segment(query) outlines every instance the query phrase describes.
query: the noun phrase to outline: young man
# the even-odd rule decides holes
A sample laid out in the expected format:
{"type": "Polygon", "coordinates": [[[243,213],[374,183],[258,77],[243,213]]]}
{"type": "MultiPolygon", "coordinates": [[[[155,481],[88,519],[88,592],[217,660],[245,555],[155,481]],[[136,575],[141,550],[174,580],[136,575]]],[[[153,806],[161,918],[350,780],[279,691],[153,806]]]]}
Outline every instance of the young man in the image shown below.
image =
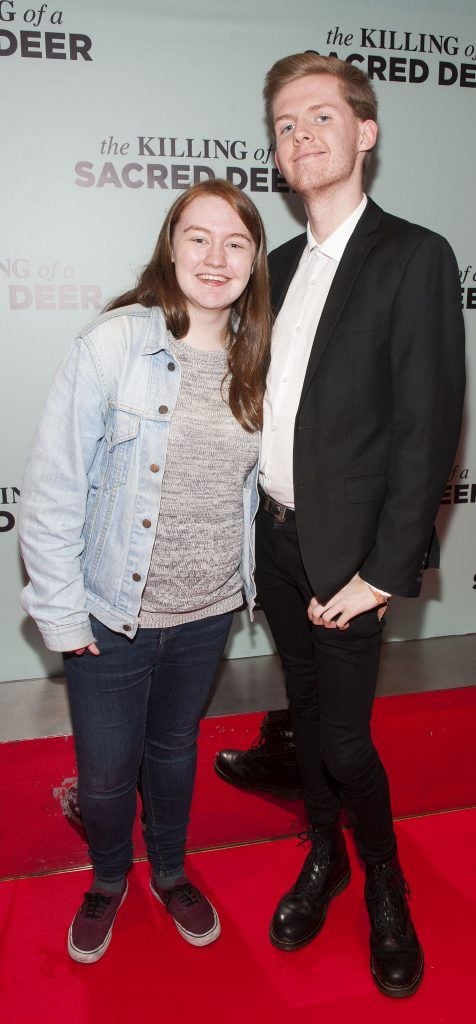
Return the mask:
{"type": "MultiPolygon", "coordinates": [[[[257,579],[259,600],[267,616],[284,669],[298,762],[310,828],[311,849],[295,884],[281,899],[271,923],[271,940],[279,949],[296,950],[318,935],[331,899],[347,885],[350,875],[346,845],[338,821],[342,804],[351,822],[358,851],[366,867],[365,897],[371,923],[371,968],[376,984],[387,996],[412,996],[423,974],[423,955],[407,906],[407,887],[398,858],[386,774],[370,738],[370,720],[377,677],[383,618],[390,595],[418,596],[424,566],[438,562],[433,523],[458,441],[464,385],[463,330],[457,265],[448,243],[437,234],[387,214],[362,193],[365,163],[377,140],[376,99],[368,79],[357,67],[307,52],[278,60],[267,76],[264,95],[276,143],[276,164],[290,185],[302,197],[308,218],[308,231],[272,252],[270,263],[276,319],[266,395],[260,480],[263,495],[257,521],[257,579]]],[[[218,767],[230,782],[251,786],[236,751],[234,759],[219,755],[218,767]]],[[[292,759],[278,785],[293,781],[292,759]]]]}

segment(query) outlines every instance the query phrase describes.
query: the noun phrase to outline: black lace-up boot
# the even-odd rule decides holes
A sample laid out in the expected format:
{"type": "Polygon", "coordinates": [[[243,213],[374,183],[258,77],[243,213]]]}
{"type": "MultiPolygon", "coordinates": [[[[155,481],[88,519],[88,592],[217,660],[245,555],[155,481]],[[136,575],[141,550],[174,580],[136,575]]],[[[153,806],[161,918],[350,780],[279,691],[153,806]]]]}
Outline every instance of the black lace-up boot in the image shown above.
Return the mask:
{"type": "Polygon", "coordinates": [[[227,749],[219,752],[215,760],[215,770],[222,779],[239,788],[249,790],[261,790],[286,799],[298,799],[301,795],[301,785],[296,756],[290,716],[287,710],[269,711],[262,722],[259,736],[250,749],[245,751],[227,749]]]}
{"type": "Polygon", "coordinates": [[[324,924],[328,906],[332,898],[345,889],[350,879],[350,866],[343,834],[340,828],[337,825],[311,832],[302,839],[311,839],[311,849],[294,886],[280,901],[273,917],[270,930],[271,943],[282,950],[291,951],[301,948],[316,936],[324,924]]]}
{"type": "Polygon", "coordinates": [[[422,949],[412,922],[407,901],[410,890],[405,880],[397,856],[390,861],[376,866],[367,865],[366,874],[365,897],[371,924],[371,971],[377,986],[385,994],[392,997],[405,997],[414,994],[422,979],[424,962],[422,949]]]}

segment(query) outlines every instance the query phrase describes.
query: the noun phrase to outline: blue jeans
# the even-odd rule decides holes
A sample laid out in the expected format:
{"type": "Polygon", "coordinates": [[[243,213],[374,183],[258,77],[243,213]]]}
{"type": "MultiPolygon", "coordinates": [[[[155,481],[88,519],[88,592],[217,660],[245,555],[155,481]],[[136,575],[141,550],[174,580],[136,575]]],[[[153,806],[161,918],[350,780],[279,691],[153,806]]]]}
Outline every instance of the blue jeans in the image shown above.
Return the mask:
{"type": "Polygon", "coordinates": [[[79,800],[96,876],[106,882],[116,882],[123,878],[132,861],[132,831],[136,808],[136,787],[139,770],[147,823],[145,835],[148,854],[155,874],[165,877],[182,874],[187,828],[195,775],[199,722],[227,639],[233,616],[231,612],[172,627],[139,630],[132,641],[108,628],[91,616],[93,632],[101,654],[64,654],[64,660],[77,757],[79,800]]]}

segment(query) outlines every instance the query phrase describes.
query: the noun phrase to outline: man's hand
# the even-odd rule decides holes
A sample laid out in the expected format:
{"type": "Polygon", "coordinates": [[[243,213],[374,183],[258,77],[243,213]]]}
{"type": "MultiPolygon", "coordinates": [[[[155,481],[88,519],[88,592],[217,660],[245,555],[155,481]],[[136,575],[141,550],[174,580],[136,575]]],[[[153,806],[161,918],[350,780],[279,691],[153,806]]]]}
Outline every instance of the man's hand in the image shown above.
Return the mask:
{"type": "Polygon", "coordinates": [[[316,597],[312,598],[308,607],[308,616],[312,624],[328,628],[348,629],[350,620],[366,611],[379,607],[379,619],[383,618],[388,602],[386,598],[380,605],[376,596],[370,586],[356,574],[346,585],[333,596],[327,604],[323,605],[319,603],[316,597]]]}
{"type": "Polygon", "coordinates": [[[75,650],[71,652],[79,656],[83,655],[87,651],[96,656],[101,654],[95,642],[94,642],[85,647],[75,650]]]}

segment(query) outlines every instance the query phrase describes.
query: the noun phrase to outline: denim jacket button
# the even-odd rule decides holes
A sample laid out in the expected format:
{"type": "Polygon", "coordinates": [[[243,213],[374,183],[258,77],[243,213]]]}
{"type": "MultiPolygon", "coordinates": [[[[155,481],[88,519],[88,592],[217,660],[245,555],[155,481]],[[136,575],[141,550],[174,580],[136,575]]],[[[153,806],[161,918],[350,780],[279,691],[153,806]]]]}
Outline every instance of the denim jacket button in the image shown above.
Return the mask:
{"type": "Polygon", "coordinates": [[[172,372],[173,371],[175,371],[175,363],[171,362],[169,362],[167,366],[168,370],[172,372]]]}
{"type": "Polygon", "coordinates": [[[139,573],[135,572],[132,575],[132,579],[137,582],[141,581],[141,576],[139,573]]]}
{"type": "Polygon", "coordinates": [[[130,625],[126,624],[123,625],[123,629],[125,632],[129,632],[133,629],[132,628],[130,625]]]}
{"type": "Polygon", "coordinates": [[[164,405],[160,405],[159,408],[159,413],[164,414],[166,414],[168,411],[168,406],[164,405]]]}
{"type": "Polygon", "coordinates": [[[161,467],[157,464],[151,464],[150,467],[150,471],[154,473],[155,473],[159,472],[160,468],[161,467]]]}
{"type": "Polygon", "coordinates": [[[145,519],[142,521],[142,525],[146,528],[150,528],[151,526],[151,522],[149,519],[145,519]]]}

